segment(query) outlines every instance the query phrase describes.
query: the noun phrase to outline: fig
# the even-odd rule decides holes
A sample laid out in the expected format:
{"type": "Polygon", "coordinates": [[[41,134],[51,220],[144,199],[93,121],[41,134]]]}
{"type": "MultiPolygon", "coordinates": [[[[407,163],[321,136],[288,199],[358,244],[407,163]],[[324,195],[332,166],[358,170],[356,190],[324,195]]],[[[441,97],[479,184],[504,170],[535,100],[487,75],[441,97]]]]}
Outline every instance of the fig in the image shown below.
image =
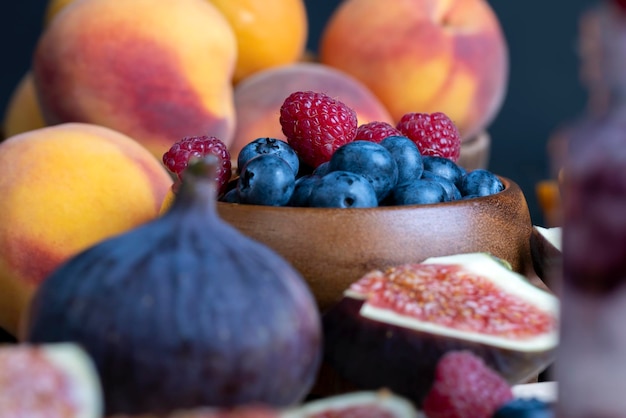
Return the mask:
{"type": "Polygon", "coordinates": [[[375,418],[418,418],[418,413],[410,401],[387,390],[380,390],[376,391],[360,391],[333,396],[310,401],[299,407],[283,413],[280,418],[375,418]]]}
{"type": "Polygon", "coordinates": [[[106,418],[283,418],[279,409],[269,407],[265,405],[248,405],[239,407],[227,408],[221,408],[203,407],[186,410],[181,410],[173,412],[169,414],[161,415],[146,414],[138,415],[113,415],[106,418]]]}
{"type": "Polygon", "coordinates": [[[102,417],[102,395],[97,373],[91,359],[83,349],[73,343],[36,345],[20,344],[0,345],[0,418],[33,417],[96,418],[102,417]]]}
{"type": "Polygon", "coordinates": [[[406,399],[384,389],[376,391],[361,391],[312,400],[300,405],[285,409],[271,408],[264,405],[256,405],[227,409],[205,408],[198,408],[191,410],[181,410],[165,416],[124,416],[118,415],[108,418],[343,418],[416,418],[420,416],[412,404],[406,399]]]}
{"type": "Polygon", "coordinates": [[[175,410],[202,406],[227,407],[256,403],[285,407],[301,402],[313,385],[321,359],[321,320],[314,298],[301,275],[279,255],[268,247],[248,238],[218,217],[216,207],[216,158],[211,155],[189,163],[172,207],[161,217],[116,237],[101,242],[75,256],[50,275],[35,295],[25,323],[25,339],[34,343],[65,341],[80,343],[94,359],[103,387],[106,414],[165,414],[175,410]]]}
{"type": "Polygon", "coordinates": [[[487,253],[467,253],[427,259],[420,263],[406,264],[369,272],[346,289],[340,302],[324,314],[325,361],[344,379],[360,389],[388,388],[420,405],[433,382],[435,366],[444,353],[454,350],[470,350],[506,379],[510,385],[524,382],[544,369],[553,361],[558,338],[558,300],[554,295],[533,285],[523,276],[510,269],[499,260],[487,253]]]}
{"type": "Polygon", "coordinates": [[[562,256],[562,241],[562,227],[555,227],[547,228],[539,226],[533,226],[532,232],[530,236],[530,247],[533,267],[537,276],[549,285],[553,282],[552,278],[561,270],[562,256]]]}

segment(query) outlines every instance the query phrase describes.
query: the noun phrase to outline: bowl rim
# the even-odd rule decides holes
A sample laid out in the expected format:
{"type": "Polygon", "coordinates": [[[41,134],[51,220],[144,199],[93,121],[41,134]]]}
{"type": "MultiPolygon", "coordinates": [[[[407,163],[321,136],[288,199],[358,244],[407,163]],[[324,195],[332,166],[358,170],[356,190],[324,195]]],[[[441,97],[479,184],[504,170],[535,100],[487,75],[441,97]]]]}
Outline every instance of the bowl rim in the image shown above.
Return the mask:
{"type": "Polygon", "coordinates": [[[295,212],[310,212],[321,213],[327,211],[335,213],[338,210],[347,213],[355,212],[356,213],[404,211],[412,209],[429,208],[448,208],[462,206],[473,206],[482,203],[489,203],[496,200],[503,195],[512,195],[518,193],[524,197],[523,192],[518,184],[511,179],[503,176],[497,175],[504,185],[504,189],[498,193],[466,199],[458,199],[453,201],[425,204],[399,205],[388,205],[359,208],[312,207],[278,206],[248,204],[217,201],[218,208],[234,208],[248,210],[253,210],[295,212]]]}

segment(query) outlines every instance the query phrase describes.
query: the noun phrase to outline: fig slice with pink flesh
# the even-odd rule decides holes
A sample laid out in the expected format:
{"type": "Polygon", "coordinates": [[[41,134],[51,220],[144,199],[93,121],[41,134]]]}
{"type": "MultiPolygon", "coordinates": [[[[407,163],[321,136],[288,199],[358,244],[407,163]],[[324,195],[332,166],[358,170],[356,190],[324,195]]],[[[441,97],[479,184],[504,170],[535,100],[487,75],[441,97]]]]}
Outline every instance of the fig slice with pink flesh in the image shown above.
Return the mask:
{"type": "Polygon", "coordinates": [[[471,350],[512,384],[525,382],[547,367],[553,360],[558,338],[558,322],[559,302],[555,296],[533,285],[523,276],[509,269],[505,263],[486,253],[468,253],[427,259],[421,263],[400,265],[370,272],[351,285],[340,302],[324,314],[325,359],[345,379],[362,389],[388,388],[392,391],[408,398],[420,405],[432,383],[437,362],[447,352],[453,350],[471,350]]]}
{"type": "Polygon", "coordinates": [[[101,389],[97,373],[90,357],[79,346],[69,343],[58,343],[41,345],[13,344],[0,345],[0,418],[31,417],[94,418],[101,418],[103,414],[101,389]]]}
{"type": "Polygon", "coordinates": [[[387,390],[380,390],[376,391],[360,391],[327,397],[308,402],[289,411],[283,412],[280,418],[404,418],[416,418],[421,416],[410,401],[387,390]]]}

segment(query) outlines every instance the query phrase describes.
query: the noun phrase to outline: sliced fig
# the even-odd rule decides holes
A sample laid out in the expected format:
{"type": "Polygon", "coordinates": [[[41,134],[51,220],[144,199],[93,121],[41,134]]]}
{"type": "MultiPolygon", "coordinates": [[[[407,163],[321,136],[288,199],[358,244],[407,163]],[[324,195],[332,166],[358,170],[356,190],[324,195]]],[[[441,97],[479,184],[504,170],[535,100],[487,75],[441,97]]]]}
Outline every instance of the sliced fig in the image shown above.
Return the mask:
{"type": "Polygon", "coordinates": [[[408,400],[387,390],[362,391],[333,396],[308,402],[297,408],[283,413],[280,418],[396,418],[418,418],[418,412],[408,400]]]}
{"type": "Polygon", "coordinates": [[[536,274],[545,282],[549,285],[553,282],[552,278],[560,271],[562,259],[562,227],[557,227],[547,228],[539,226],[533,226],[532,232],[530,236],[530,247],[533,266],[536,274]]]}
{"type": "Polygon", "coordinates": [[[446,352],[453,350],[470,350],[484,360],[487,365],[498,372],[511,384],[523,383],[552,363],[558,339],[558,319],[559,303],[555,296],[533,285],[523,276],[509,269],[498,260],[486,253],[469,253],[428,259],[418,264],[407,264],[370,272],[345,291],[343,299],[323,316],[326,361],[342,377],[362,389],[388,388],[396,393],[407,397],[420,405],[433,380],[435,365],[446,352]]]}
{"type": "Polygon", "coordinates": [[[0,346],[0,418],[33,417],[84,418],[102,418],[102,403],[101,390],[95,367],[86,353],[76,345],[68,343],[37,345],[13,344],[0,346]]]}
{"type": "Polygon", "coordinates": [[[216,409],[212,408],[198,409],[194,411],[183,411],[174,413],[166,418],[282,418],[280,411],[267,406],[255,405],[253,406],[245,406],[228,409],[216,409]]]}
{"type": "Polygon", "coordinates": [[[232,408],[199,408],[178,411],[165,415],[115,415],[107,418],[416,418],[421,417],[411,402],[385,389],[376,391],[362,391],[333,396],[310,401],[303,404],[286,409],[273,408],[265,405],[251,405],[232,408]]]}
{"type": "Polygon", "coordinates": [[[109,418],[282,418],[281,411],[278,409],[263,405],[250,405],[230,408],[223,408],[203,407],[186,410],[175,411],[171,413],[163,415],[154,415],[150,414],[138,415],[117,415],[107,417],[109,418]]]}

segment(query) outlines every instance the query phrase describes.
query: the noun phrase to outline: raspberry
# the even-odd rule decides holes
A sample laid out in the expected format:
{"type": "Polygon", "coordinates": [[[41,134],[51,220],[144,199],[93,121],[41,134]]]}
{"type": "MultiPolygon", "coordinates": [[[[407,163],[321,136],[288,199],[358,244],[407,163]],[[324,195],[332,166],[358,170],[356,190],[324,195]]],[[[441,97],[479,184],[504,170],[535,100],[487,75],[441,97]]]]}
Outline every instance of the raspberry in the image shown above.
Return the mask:
{"type": "Polygon", "coordinates": [[[181,180],[184,171],[191,157],[202,157],[211,154],[216,155],[220,161],[218,172],[216,178],[218,189],[220,193],[224,190],[232,174],[231,167],[231,159],[230,154],[225,144],[218,138],[211,136],[193,136],[189,137],[185,137],[173,144],[171,148],[163,155],[163,162],[167,168],[181,180]]]}
{"type": "Polygon", "coordinates": [[[403,136],[403,134],[397,129],[388,123],[379,121],[375,121],[360,125],[357,129],[355,140],[364,140],[379,143],[384,139],[390,136],[403,136]]]}
{"type": "Polygon", "coordinates": [[[280,124],[289,144],[296,152],[304,163],[314,168],[329,160],[334,151],[342,145],[354,140],[357,128],[357,117],[355,111],[340,101],[332,98],[326,94],[309,91],[299,91],[293,93],[286,98],[280,109],[280,124]]]}
{"type": "Polygon", "coordinates": [[[422,155],[440,156],[451,159],[452,161],[457,162],[460,154],[461,143],[460,134],[454,123],[444,114],[440,112],[430,114],[424,113],[411,113],[405,114],[397,124],[397,129],[416,143],[422,155]]]}
{"type": "Polygon", "coordinates": [[[452,351],[443,356],[438,363],[435,373],[435,380],[423,403],[424,414],[429,418],[491,418],[497,409],[512,399],[513,395],[510,386],[500,375],[486,366],[482,360],[469,351],[452,351]]]}

